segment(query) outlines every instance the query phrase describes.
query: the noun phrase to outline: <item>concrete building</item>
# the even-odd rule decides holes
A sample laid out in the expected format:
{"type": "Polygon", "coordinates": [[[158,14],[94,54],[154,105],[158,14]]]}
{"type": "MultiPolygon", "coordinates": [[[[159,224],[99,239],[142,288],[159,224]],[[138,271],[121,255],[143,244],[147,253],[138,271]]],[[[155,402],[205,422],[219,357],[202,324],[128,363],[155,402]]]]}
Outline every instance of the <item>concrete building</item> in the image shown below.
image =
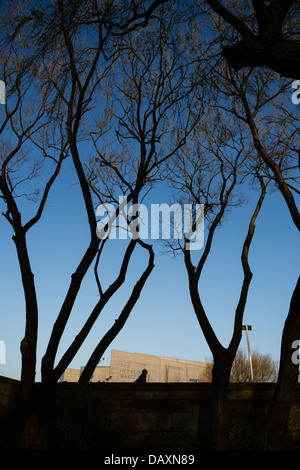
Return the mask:
{"type": "MultiPolygon", "coordinates": [[[[100,366],[95,369],[91,382],[134,382],[139,376],[143,369],[147,369],[148,373],[147,378],[147,382],[170,383],[179,382],[183,383],[207,381],[205,375],[207,363],[165,357],[138,353],[130,353],[116,350],[112,350],[110,366],[100,366]]],[[[66,369],[60,380],[62,382],[77,382],[84,367],[80,369],[66,369]]]]}

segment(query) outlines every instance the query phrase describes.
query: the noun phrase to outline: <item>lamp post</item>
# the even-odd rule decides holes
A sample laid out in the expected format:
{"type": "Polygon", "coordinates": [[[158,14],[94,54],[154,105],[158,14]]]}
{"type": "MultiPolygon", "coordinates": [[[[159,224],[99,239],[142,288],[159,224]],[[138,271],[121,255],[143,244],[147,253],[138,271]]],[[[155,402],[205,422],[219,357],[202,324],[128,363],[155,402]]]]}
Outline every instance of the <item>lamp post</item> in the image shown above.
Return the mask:
{"type": "Polygon", "coordinates": [[[250,348],[249,336],[248,331],[253,329],[251,325],[243,325],[242,328],[242,330],[246,330],[247,339],[248,349],[249,359],[250,367],[251,379],[253,383],[253,373],[252,362],[250,348]]]}

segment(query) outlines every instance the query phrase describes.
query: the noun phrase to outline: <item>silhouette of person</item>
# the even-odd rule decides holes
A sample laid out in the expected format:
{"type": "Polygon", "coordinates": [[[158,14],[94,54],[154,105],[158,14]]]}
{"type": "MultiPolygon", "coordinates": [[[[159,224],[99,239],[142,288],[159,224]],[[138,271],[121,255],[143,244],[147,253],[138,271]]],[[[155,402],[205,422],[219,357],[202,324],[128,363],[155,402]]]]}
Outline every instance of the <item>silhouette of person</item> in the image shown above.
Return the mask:
{"type": "Polygon", "coordinates": [[[135,381],[135,383],[146,383],[146,378],[148,371],[145,369],[143,369],[142,373],[140,375],[135,381]]]}

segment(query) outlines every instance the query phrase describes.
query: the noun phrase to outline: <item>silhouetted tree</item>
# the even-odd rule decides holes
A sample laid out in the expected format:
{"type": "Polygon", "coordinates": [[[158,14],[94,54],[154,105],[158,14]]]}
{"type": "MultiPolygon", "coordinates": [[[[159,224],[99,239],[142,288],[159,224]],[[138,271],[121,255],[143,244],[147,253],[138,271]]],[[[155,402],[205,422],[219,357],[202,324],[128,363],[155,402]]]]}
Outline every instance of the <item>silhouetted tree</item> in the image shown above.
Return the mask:
{"type": "Polygon", "coordinates": [[[11,4],[5,19],[7,28],[6,47],[2,49],[3,63],[7,64],[5,78],[11,85],[13,75],[17,107],[9,95],[2,130],[10,125],[10,130],[16,137],[15,148],[9,150],[3,161],[1,180],[1,191],[7,207],[6,217],[13,226],[26,300],[26,333],[22,345],[22,387],[31,403],[32,409],[24,408],[25,422],[23,430],[24,448],[51,446],[54,435],[49,429],[53,415],[54,385],[77,352],[106,304],[124,283],[133,252],[138,247],[148,253],[148,260],[119,316],[97,345],[85,367],[78,385],[80,391],[86,386],[103,353],[124,325],[138,298],[154,266],[154,253],[151,246],[136,236],[129,241],[118,273],[109,287],[104,289],[98,269],[107,239],[98,236],[95,204],[113,201],[103,197],[104,186],[102,176],[116,189],[122,187],[129,203],[138,204],[142,195],[155,181],[163,164],[184,142],[199,114],[185,112],[194,86],[185,50],[175,40],[169,28],[176,12],[174,8],[157,9],[166,2],[162,0],[137,5],[133,2],[84,2],[56,0],[35,5],[34,9],[13,10],[11,4]],[[51,186],[55,179],[68,150],[81,191],[87,218],[89,237],[86,248],[74,272],[51,333],[41,367],[44,396],[41,410],[34,394],[38,316],[37,295],[25,238],[26,232],[40,218],[51,186]],[[54,172],[46,186],[36,216],[23,226],[15,198],[17,184],[12,183],[12,172],[26,160],[21,158],[25,141],[31,141],[41,153],[54,163],[54,172]],[[71,314],[83,281],[94,262],[95,276],[99,291],[99,298],[79,333],[60,360],[55,364],[62,336],[71,314]],[[104,149],[104,135],[111,123],[119,144],[116,155],[104,149]],[[30,96],[35,85],[41,98],[25,116],[24,95],[30,96]],[[93,144],[96,157],[89,162],[82,142],[93,144]],[[110,102],[111,92],[121,106],[111,114],[110,102]],[[145,37],[141,30],[151,25],[152,30],[145,37]],[[24,38],[27,50],[23,49],[19,38],[24,38]],[[12,56],[20,50],[20,61],[12,56]],[[59,159],[51,154],[50,149],[60,155],[59,159]],[[127,149],[131,138],[135,143],[127,149]],[[20,158],[12,165],[15,155],[20,158]],[[170,122],[175,126],[170,133],[170,122]],[[100,110],[97,118],[95,109],[100,110]],[[129,72],[132,78],[125,78],[129,72]],[[113,67],[118,65],[118,73],[113,67]]]}
{"type": "Polygon", "coordinates": [[[29,25],[15,36],[15,27],[17,19],[26,13],[26,7],[21,3],[1,13],[2,46],[0,52],[1,74],[7,85],[6,104],[0,108],[1,117],[0,132],[1,137],[0,178],[0,188],[1,206],[5,208],[3,214],[14,232],[12,236],[16,249],[24,294],[26,315],[25,320],[25,333],[21,343],[22,366],[21,371],[21,392],[20,409],[24,418],[34,405],[33,389],[36,371],[36,353],[38,334],[38,306],[35,281],[31,265],[31,257],[27,239],[30,229],[36,226],[44,213],[49,194],[60,172],[64,160],[68,154],[68,144],[64,126],[64,118],[58,115],[52,101],[53,87],[50,80],[45,78],[45,70],[42,64],[38,67],[29,60],[32,44],[28,37],[32,34],[32,25],[29,25]],[[23,213],[24,201],[27,199],[35,202],[34,211],[23,213]]]}
{"type": "MultiPolygon", "coordinates": [[[[212,249],[215,232],[223,222],[226,215],[234,207],[242,204],[242,197],[241,186],[247,173],[247,163],[251,156],[251,150],[244,139],[242,127],[227,115],[225,120],[218,110],[208,106],[205,115],[205,119],[198,125],[189,141],[180,154],[175,160],[171,180],[177,191],[181,190],[183,201],[195,204],[203,204],[204,208],[203,216],[207,225],[206,241],[201,255],[191,247],[187,234],[184,245],[177,247],[183,251],[184,259],[188,277],[190,298],[199,323],[213,356],[211,407],[210,423],[211,431],[211,444],[213,448],[224,449],[228,444],[228,386],[232,364],[240,342],[242,331],[242,322],[252,275],[248,261],[250,247],[254,236],[255,224],[265,196],[268,180],[265,181],[256,168],[260,184],[259,195],[252,214],[241,251],[241,260],[243,272],[243,278],[240,294],[235,313],[233,333],[228,347],[223,346],[217,337],[209,319],[209,314],[204,307],[201,290],[199,286],[200,280],[212,249]]],[[[193,228],[197,225],[196,215],[193,228]]]]}
{"type": "MultiPolygon", "coordinates": [[[[297,107],[291,103],[290,97],[286,98],[286,93],[290,85],[286,80],[280,79],[272,70],[264,69],[251,69],[243,72],[244,79],[240,80],[230,69],[226,72],[216,73],[212,72],[208,78],[219,93],[220,105],[246,125],[258,159],[263,163],[263,173],[273,180],[273,189],[279,190],[283,197],[295,227],[299,230],[300,226],[300,215],[298,206],[299,184],[299,118],[297,114],[297,107]]],[[[293,300],[284,328],[281,345],[281,358],[280,362],[277,389],[272,401],[277,401],[278,405],[272,404],[267,419],[272,423],[278,421],[287,423],[292,404],[291,397],[295,396],[297,384],[298,365],[291,362],[291,345],[300,335],[298,319],[295,313],[296,305],[293,300]],[[271,416],[278,413],[277,418],[271,416]],[[282,414],[285,409],[285,418],[282,414]],[[290,377],[294,377],[294,381],[290,377]]],[[[276,446],[271,443],[272,435],[276,440],[275,431],[279,426],[269,425],[267,421],[266,428],[268,446],[276,446]],[[267,431],[272,428],[272,432],[267,431]]],[[[212,22],[215,26],[217,36],[224,34],[223,40],[225,41],[226,33],[222,23],[215,22],[213,17],[212,22]]],[[[299,286],[298,281],[293,294],[293,299],[298,298],[299,286]]],[[[288,441],[287,425],[285,426],[286,434],[285,442],[288,441]]]]}

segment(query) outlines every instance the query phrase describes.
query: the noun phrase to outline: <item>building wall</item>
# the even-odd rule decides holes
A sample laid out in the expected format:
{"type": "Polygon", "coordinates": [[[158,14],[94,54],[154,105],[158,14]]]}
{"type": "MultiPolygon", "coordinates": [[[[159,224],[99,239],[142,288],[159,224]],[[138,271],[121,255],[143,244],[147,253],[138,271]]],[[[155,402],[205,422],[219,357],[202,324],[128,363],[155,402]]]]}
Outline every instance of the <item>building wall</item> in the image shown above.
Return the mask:
{"type": "Polygon", "coordinates": [[[79,380],[80,374],[80,370],[78,369],[67,369],[67,370],[63,375],[61,379],[61,381],[76,382],[79,380]]]}
{"type": "MultiPolygon", "coordinates": [[[[110,381],[110,376],[111,374],[110,369],[112,369],[108,366],[102,366],[96,368],[91,379],[91,382],[103,382],[110,381]]],[[[84,367],[81,367],[80,371],[80,375],[84,368],[84,367]]],[[[67,379],[66,381],[71,381],[67,379]]]]}
{"type": "MultiPolygon", "coordinates": [[[[101,366],[96,368],[91,381],[94,382],[104,382],[106,381],[118,383],[123,382],[134,382],[139,376],[143,369],[147,369],[148,373],[147,378],[147,382],[152,383],[201,382],[206,381],[205,374],[207,364],[205,363],[180,359],[137,353],[130,353],[116,350],[112,350],[111,355],[111,362],[110,366],[101,366]]],[[[62,376],[60,381],[74,382],[78,381],[81,372],[83,368],[79,370],[71,369],[67,369],[62,376]]]]}
{"type": "Polygon", "coordinates": [[[165,383],[178,382],[203,381],[206,365],[207,364],[199,362],[144,354],[138,353],[130,353],[114,350],[112,350],[111,361],[111,382],[132,382],[136,380],[144,368],[148,370],[147,382],[152,383],[156,382],[165,383]]]}

